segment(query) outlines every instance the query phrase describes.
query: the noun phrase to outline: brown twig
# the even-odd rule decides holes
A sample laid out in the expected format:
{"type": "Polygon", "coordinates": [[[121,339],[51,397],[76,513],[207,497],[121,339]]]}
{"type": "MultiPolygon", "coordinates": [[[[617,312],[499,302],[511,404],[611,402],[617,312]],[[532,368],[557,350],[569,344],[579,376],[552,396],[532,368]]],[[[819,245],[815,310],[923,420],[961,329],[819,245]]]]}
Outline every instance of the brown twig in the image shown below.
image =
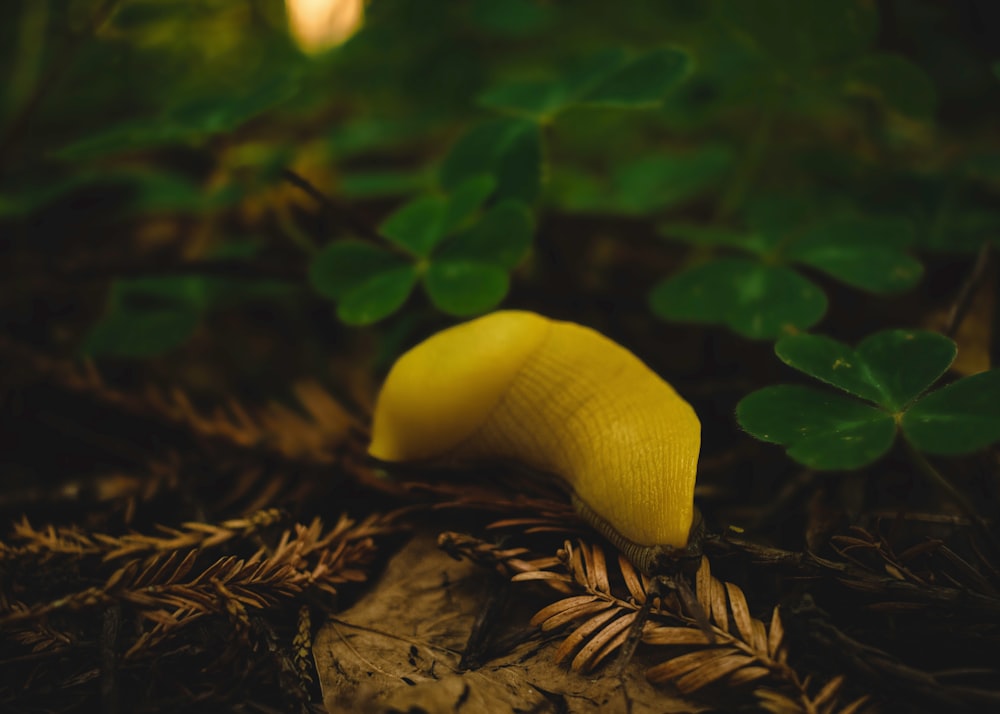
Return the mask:
{"type": "Polygon", "coordinates": [[[969,275],[965,279],[948,315],[943,333],[949,337],[953,337],[971,305],[977,289],[986,277],[992,256],[991,241],[984,241],[981,246],[969,275]]]}
{"type": "Polygon", "coordinates": [[[286,168],[281,171],[282,177],[291,184],[307,194],[332,215],[337,217],[345,223],[349,229],[357,235],[379,245],[395,251],[399,249],[383,236],[347,204],[322,192],[313,184],[304,177],[291,169],[286,168]]]}

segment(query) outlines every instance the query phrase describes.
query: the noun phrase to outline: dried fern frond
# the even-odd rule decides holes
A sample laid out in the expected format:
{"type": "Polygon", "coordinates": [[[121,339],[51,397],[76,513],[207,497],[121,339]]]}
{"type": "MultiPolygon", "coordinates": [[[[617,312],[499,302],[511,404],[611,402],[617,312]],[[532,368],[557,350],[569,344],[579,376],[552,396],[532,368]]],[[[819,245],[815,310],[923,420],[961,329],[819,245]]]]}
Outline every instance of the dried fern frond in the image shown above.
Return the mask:
{"type": "Polygon", "coordinates": [[[808,679],[804,682],[798,698],[793,698],[775,690],[762,687],[755,690],[754,695],[761,707],[772,714],[858,714],[869,702],[869,696],[860,697],[843,706],[839,704],[838,698],[845,680],[843,676],[837,676],[830,680],[811,697],[807,692],[811,688],[808,679]]]}
{"type": "Polygon", "coordinates": [[[710,646],[704,634],[689,627],[653,627],[644,632],[643,642],[655,645],[676,645],[701,646],[694,651],[679,655],[648,669],[647,676],[653,683],[671,682],[684,694],[723,680],[732,685],[741,685],[770,676],[783,680],[795,675],[787,664],[787,652],[783,642],[784,634],[778,609],[773,610],[769,626],[752,617],[744,593],[734,583],[725,583],[712,576],[708,559],[704,557],[695,579],[698,600],[709,619],[717,644],[710,646]]]}
{"type": "MultiPolygon", "coordinates": [[[[642,625],[641,642],[649,646],[674,648],[678,653],[646,670],[647,678],[654,683],[670,682],[686,695],[714,684],[736,687],[758,682],[762,706],[769,707],[792,701],[797,711],[827,714],[840,711],[838,697],[844,679],[833,679],[815,695],[810,694],[810,679],[804,678],[790,665],[779,608],[774,608],[767,623],[753,617],[744,593],[737,585],[713,577],[708,559],[704,557],[695,578],[698,602],[708,618],[715,643],[697,625],[697,619],[683,608],[674,593],[654,597],[654,581],[638,571],[620,554],[614,569],[610,567],[602,547],[584,543],[565,543],[558,562],[512,576],[513,582],[540,581],[567,595],[539,610],[530,622],[547,633],[562,629],[568,633],[555,654],[556,661],[568,661],[572,670],[588,673],[625,645],[640,613],[649,598],[649,619],[642,625]]],[[[843,711],[858,711],[865,700],[857,700],[843,711]]]]}
{"type": "Polygon", "coordinates": [[[264,449],[290,458],[330,464],[336,457],[336,451],[351,434],[363,435],[366,431],[365,422],[355,416],[321,385],[313,380],[299,382],[292,390],[304,413],[300,413],[276,402],[263,407],[248,408],[232,398],[226,404],[207,409],[197,408],[188,394],[179,388],[164,389],[150,385],[141,393],[126,392],[108,385],[91,362],[79,365],[67,360],[55,359],[23,343],[0,337],[0,349],[47,381],[71,392],[83,394],[125,414],[156,419],[181,428],[199,437],[223,441],[237,447],[264,449]]]}
{"type": "Polygon", "coordinates": [[[212,550],[273,523],[278,512],[270,511],[248,519],[237,519],[219,524],[186,524],[183,530],[163,529],[165,537],[130,534],[121,538],[101,535],[83,539],[78,532],[48,528],[37,531],[22,523],[18,535],[30,542],[26,547],[100,558],[95,570],[86,577],[91,581],[102,565],[115,564],[101,585],[79,588],[49,600],[28,603],[18,600],[26,591],[24,586],[13,586],[0,603],[0,630],[17,631],[57,614],[67,616],[116,604],[132,609],[141,621],[150,625],[127,650],[126,657],[135,656],[169,636],[176,628],[208,615],[221,615],[246,627],[249,611],[271,609],[311,588],[334,596],[343,583],[363,581],[376,549],[374,537],[398,529],[394,514],[370,516],[359,523],[343,515],[332,527],[326,528],[320,519],[285,530],[274,548],[259,547],[247,558],[230,554],[208,559],[212,550]]]}
{"type": "Polygon", "coordinates": [[[765,680],[769,685],[756,688],[755,693],[764,708],[775,713],[828,714],[857,712],[868,700],[863,697],[841,708],[839,696],[844,677],[834,677],[814,695],[810,694],[810,678],[801,676],[789,663],[784,629],[778,606],[773,609],[768,623],[753,617],[744,593],[736,584],[719,580],[712,575],[708,559],[703,557],[696,579],[697,597],[709,619],[717,642],[710,644],[704,634],[689,627],[652,627],[643,632],[643,643],[655,645],[673,645],[696,648],[647,669],[647,677],[654,682],[671,682],[684,695],[722,681],[731,687],[765,680]]]}
{"type": "Polygon", "coordinates": [[[87,533],[76,527],[55,527],[50,525],[40,530],[34,528],[25,516],[14,524],[13,539],[16,544],[0,543],[0,562],[26,558],[43,560],[55,555],[83,556],[88,555],[99,555],[106,561],[152,553],[174,551],[182,549],[215,547],[233,539],[246,539],[264,529],[278,524],[288,517],[279,509],[270,508],[259,511],[244,518],[229,519],[217,524],[190,522],[182,524],[180,528],[156,526],[160,534],[131,533],[119,536],[97,533],[87,533]]]}
{"type": "MultiPolygon", "coordinates": [[[[530,623],[546,632],[573,625],[573,629],[556,652],[556,659],[561,662],[573,655],[570,665],[575,671],[589,672],[626,643],[629,630],[643,605],[650,587],[649,579],[638,573],[625,558],[618,556],[618,573],[613,587],[603,548],[580,541],[575,547],[567,541],[557,562],[544,561],[538,569],[520,573],[512,577],[513,582],[540,581],[569,596],[547,606],[533,616],[530,623]],[[567,572],[561,573],[547,568],[562,565],[567,572]]],[[[675,599],[668,598],[668,602],[651,603],[655,612],[664,617],[670,617],[671,608],[680,609],[675,599]]]]}
{"type": "MultiPolygon", "coordinates": [[[[508,548],[465,534],[453,532],[444,532],[438,535],[438,547],[456,559],[465,558],[480,565],[494,569],[505,575],[534,570],[542,565],[537,561],[524,560],[522,556],[530,555],[530,551],[525,547],[508,548]]],[[[552,558],[551,564],[558,562],[552,558]]]]}

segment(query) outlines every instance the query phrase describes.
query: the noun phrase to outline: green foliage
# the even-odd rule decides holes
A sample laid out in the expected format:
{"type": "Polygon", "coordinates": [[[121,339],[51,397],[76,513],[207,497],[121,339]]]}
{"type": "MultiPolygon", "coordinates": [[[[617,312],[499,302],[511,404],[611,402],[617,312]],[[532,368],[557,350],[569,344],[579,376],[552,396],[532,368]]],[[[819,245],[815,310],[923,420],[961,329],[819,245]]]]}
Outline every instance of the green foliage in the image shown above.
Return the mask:
{"type": "MultiPolygon", "coordinates": [[[[599,217],[616,231],[657,224],[671,241],[653,249],[681,270],[650,287],[651,310],[661,318],[718,325],[752,339],[770,339],[812,328],[832,309],[823,287],[829,279],[876,296],[896,296],[919,284],[925,252],[973,252],[998,234],[996,140],[983,118],[959,118],[955,107],[984,105],[978,114],[989,117],[997,70],[965,46],[939,52],[923,1],[894,10],[892,47],[881,40],[879,5],[866,0],[638,1],[611,10],[596,0],[566,4],[521,0],[448,3],[396,0],[367,4],[365,26],[345,44],[315,58],[295,49],[280,1],[178,3],[166,0],[119,3],[108,17],[98,13],[105,3],[47,0],[20,5],[0,30],[0,64],[9,80],[0,90],[0,240],[25,245],[93,244],[93,261],[127,243],[140,255],[181,254],[195,275],[227,232],[267,236],[267,255],[279,255],[289,274],[303,274],[346,322],[363,325],[397,314],[419,285],[432,306],[457,317],[488,310],[538,276],[511,272],[529,251],[535,224],[562,241],[567,213],[599,217]],[[367,240],[342,235],[348,222],[282,194],[279,175],[290,166],[372,221],[367,240]]],[[[112,275],[109,307],[85,346],[97,352],[149,353],[155,342],[136,348],[137,322],[167,325],[154,331],[167,349],[193,330],[216,303],[195,301],[180,287],[154,289],[125,275],[112,275]]],[[[249,277],[228,298],[254,295],[249,277]]],[[[202,277],[209,296],[221,283],[202,277]]]]}
{"type": "Polygon", "coordinates": [[[338,317],[350,324],[370,324],[391,315],[402,306],[419,280],[434,305],[446,313],[463,316],[481,313],[499,304],[509,289],[508,273],[523,259],[531,244],[533,217],[527,206],[517,200],[505,199],[483,206],[499,185],[487,173],[466,179],[447,195],[427,194],[411,200],[389,215],[380,226],[380,232],[392,246],[385,248],[354,240],[330,242],[312,261],[309,275],[311,284],[321,294],[338,303],[338,317]]]}
{"type": "Polygon", "coordinates": [[[293,97],[299,90],[298,78],[292,76],[271,77],[252,88],[232,87],[225,91],[217,89],[189,98],[170,108],[158,117],[146,117],[126,120],[103,131],[86,137],[57,151],[56,155],[64,159],[90,159],[107,154],[141,150],[174,144],[203,141],[214,135],[232,132],[244,123],[293,97]]]}
{"type": "MultiPolygon", "coordinates": [[[[295,287],[277,280],[251,279],[213,275],[179,274],[175,275],[117,278],[109,288],[103,315],[93,326],[84,340],[82,351],[89,356],[109,356],[131,358],[150,357],[179,347],[193,335],[212,311],[256,301],[274,305],[295,293],[295,287]]],[[[259,247],[254,241],[242,240],[222,246],[213,253],[214,260],[252,261],[259,247]]]]}
{"type": "Polygon", "coordinates": [[[726,325],[741,335],[754,339],[772,338],[792,328],[806,328],[818,322],[826,310],[827,300],[823,292],[792,269],[741,258],[722,258],[687,270],[658,284],[650,294],[650,304],[655,314],[664,319],[726,325]]]}
{"type": "Polygon", "coordinates": [[[202,279],[195,277],[169,277],[119,279],[111,286],[106,314],[92,329],[87,338],[84,349],[87,354],[104,354],[126,357],[139,357],[157,354],[175,347],[184,342],[198,328],[206,300],[205,287],[202,279]]]}
{"type": "Polygon", "coordinates": [[[444,160],[440,170],[440,183],[447,190],[452,190],[471,177],[486,174],[493,177],[496,183],[496,198],[501,199],[514,199],[529,203],[536,201],[541,189],[542,155],[540,128],[534,122],[514,119],[499,119],[486,122],[473,128],[458,141],[444,160]]]}
{"type": "Polygon", "coordinates": [[[539,81],[518,81],[499,85],[480,95],[480,101],[484,106],[524,116],[543,123],[552,121],[558,114],[576,106],[613,107],[625,109],[655,107],[689,72],[690,58],[680,49],[662,48],[630,58],[621,50],[602,51],[579,62],[554,79],[539,81]]]}
{"type": "Polygon", "coordinates": [[[691,150],[650,155],[619,163],[613,169],[609,180],[579,172],[563,172],[554,177],[551,189],[553,201],[562,209],[573,212],[604,213],[640,216],[652,214],[687,202],[717,187],[731,170],[733,161],[732,152],[722,145],[711,144],[691,150]]]}
{"type": "Polygon", "coordinates": [[[950,339],[933,332],[897,329],[874,333],[853,349],[826,336],[802,334],[778,340],[774,351],[784,363],[852,396],[806,386],[782,385],[765,388],[746,396],[736,408],[740,426],[757,438],[785,446],[790,457],[816,469],[853,469],[868,465],[889,451],[898,430],[919,450],[935,454],[960,454],[982,449],[1000,438],[1000,412],[996,408],[1000,395],[1000,369],[966,377],[930,393],[925,393],[951,365],[957,349],[950,339]]]}
{"type": "Polygon", "coordinates": [[[754,339],[768,339],[812,327],[824,314],[828,303],[821,289],[792,266],[807,266],[851,286],[876,294],[893,294],[912,288],[922,276],[922,265],[905,250],[913,238],[912,228],[906,219],[858,215],[850,213],[812,217],[808,204],[784,200],[769,200],[753,206],[747,218],[748,232],[736,232],[709,226],[684,224],[663,226],[665,236],[715,251],[725,249],[750,254],[751,258],[720,257],[686,269],[654,286],[649,299],[654,313],[664,319],[724,324],[741,335],[754,339]]]}

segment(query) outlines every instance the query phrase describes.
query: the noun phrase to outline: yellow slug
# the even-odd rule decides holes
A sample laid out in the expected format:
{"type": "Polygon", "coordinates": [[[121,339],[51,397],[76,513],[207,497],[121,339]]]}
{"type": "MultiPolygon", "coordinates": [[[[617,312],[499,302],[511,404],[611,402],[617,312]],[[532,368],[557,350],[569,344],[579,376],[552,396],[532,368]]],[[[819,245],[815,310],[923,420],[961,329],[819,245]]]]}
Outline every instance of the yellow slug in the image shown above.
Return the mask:
{"type": "Polygon", "coordinates": [[[437,333],[401,356],[389,373],[376,403],[370,454],[383,462],[470,462],[508,459],[555,476],[570,493],[577,512],[625,553],[642,571],[650,573],[687,546],[696,512],[693,497],[700,442],[700,422],[690,405],[630,351],[590,328],[522,311],[499,311],[437,333]]]}

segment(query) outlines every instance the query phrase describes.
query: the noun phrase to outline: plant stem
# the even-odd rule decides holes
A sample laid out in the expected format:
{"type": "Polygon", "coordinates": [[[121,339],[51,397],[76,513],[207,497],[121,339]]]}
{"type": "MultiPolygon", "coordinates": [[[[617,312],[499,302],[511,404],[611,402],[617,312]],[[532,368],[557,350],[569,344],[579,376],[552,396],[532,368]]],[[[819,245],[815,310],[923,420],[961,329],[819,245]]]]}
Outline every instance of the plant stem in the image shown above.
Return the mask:
{"type": "Polygon", "coordinates": [[[989,543],[996,553],[1000,553],[1000,542],[987,523],[977,511],[971,500],[951,483],[944,475],[940,473],[910,441],[904,437],[903,441],[908,455],[915,466],[922,473],[936,486],[940,489],[966,514],[975,530],[989,543]]]}

